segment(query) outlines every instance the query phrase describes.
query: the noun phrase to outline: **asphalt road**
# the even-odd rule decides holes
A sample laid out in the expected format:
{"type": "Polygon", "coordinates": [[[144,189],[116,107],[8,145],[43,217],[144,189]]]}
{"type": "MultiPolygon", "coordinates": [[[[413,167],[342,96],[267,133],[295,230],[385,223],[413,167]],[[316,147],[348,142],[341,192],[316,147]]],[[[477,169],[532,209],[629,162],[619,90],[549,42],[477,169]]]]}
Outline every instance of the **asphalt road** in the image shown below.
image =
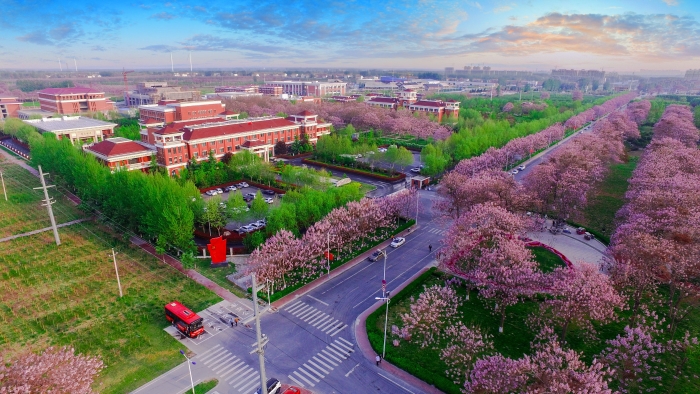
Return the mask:
{"type": "MultiPolygon", "coordinates": [[[[317,393],[422,393],[423,391],[378,368],[363,356],[358,348],[353,326],[359,315],[376,303],[375,297],[381,296],[381,282],[384,275],[384,259],[375,262],[363,261],[337,276],[298,297],[275,313],[266,313],[261,316],[262,331],[270,340],[265,353],[267,377],[275,377],[283,383],[299,386],[317,393]]],[[[255,341],[254,331],[241,325],[232,328],[220,322],[218,317],[223,311],[204,311],[205,326],[211,334],[200,340],[183,339],[181,344],[194,352],[192,371],[195,383],[217,377],[220,383],[215,390],[219,393],[253,393],[259,386],[258,363],[257,354],[249,354],[255,341]]],[[[405,236],[407,240],[403,247],[387,249],[386,271],[387,289],[391,290],[434,261],[434,255],[449,224],[431,211],[432,203],[437,197],[435,192],[420,191],[421,210],[419,214],[419,228],[405,236]],[[433,247],[432,254],[427,250],[430,243],[433,247]]],[[[188,366],[184,363],[134,392],[136,393],[163,394],[184,393],[190,385],[188,366]]]]}

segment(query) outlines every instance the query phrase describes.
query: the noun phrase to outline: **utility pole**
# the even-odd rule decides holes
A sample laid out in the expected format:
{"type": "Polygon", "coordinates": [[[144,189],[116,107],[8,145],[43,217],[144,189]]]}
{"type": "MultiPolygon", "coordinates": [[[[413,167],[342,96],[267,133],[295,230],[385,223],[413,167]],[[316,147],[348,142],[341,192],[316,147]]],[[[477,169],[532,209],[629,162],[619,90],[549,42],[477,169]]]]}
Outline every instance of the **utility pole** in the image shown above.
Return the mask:
{"type": "Polygon", "coordinates": [[[76,58],[74,58],[74,62],[75,72],[76,72],[78,71],[77,66],[77,62],[76,58]]]}
{"type": "Polygon", "coordinates": [[[267,382],[264,363],[264,348],[268,342],[268,338],[262,336],[261,331],[260,320],[258,308],[258,301],[257,294],[258,290],[254,271],[251,275],[253,298],[253,305],[256,328],[256,335],[257,343],[253,346],[257,347],[249,354],[258,353],[259,358],[261,386],[262,390],[261,394],[268,394],[267,387],[267,382]]]}
{"type": "Polygon", "coordinates": [[[62,69],[62,65],[60,59],[60,58],[58,59],[59,67],[61,72],[63,71],[62,69]]]}
{"type": "Polygon", "coordinates": [[[0,171],[0,180],[2,183],[3,193],[6,201],[8,201],[7,193],[6,190],[4,182],[4,179],[2,171],[0,171]]]}
{"type": "Polygon", "coordinates": [[[38,166],[42,187],[37,187],[33,189],[43,189],[45,198],[44,201],[48,211],[52,227],[55,240],[57,246],[61,244],[55,220],[51,206],[56,201],[52,201],[48,194],[48,187],[55,187],[55,185],[46,185],[44,176],[49,174],[47,173],[43,173],[41,166],[38,166]]]}
{"type": "Polygon", "coordinates": [[[116,258],[116,254],[114,250],[114,248],[112,248],[112,254],[114,265],[115,270],[117,278],[118,285],[119,291],[119,295],[121,299],[123,296],[122,288],[121,287],[119,274],[117,264],[116,258]]]}

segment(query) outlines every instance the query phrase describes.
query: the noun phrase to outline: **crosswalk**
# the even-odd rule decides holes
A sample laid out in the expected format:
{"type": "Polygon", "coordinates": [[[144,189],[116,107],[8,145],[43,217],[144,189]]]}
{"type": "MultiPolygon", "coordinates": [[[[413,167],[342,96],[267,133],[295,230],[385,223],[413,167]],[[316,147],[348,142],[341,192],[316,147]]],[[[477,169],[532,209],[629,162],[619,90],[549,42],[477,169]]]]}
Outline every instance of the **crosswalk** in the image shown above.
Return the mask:
{"type": "Polygon", "coordinates": [[[348,326],[341,321],[336,319],[331,316],[301,301],[290,304],[290,306],[285,308],[286,312],[298,318],[332,337],[336,335],[348,326]]]}
{"type": "Polygon", "coordinates": [[[428,232],[433,234],[444,235],[447,231],[447,230],[436,228],[431,228],[428,232]]]}
{"type": "Polygon", "coordinates": [[[249,366],[243,361],[220,345],[216,345],[210,352],[198,360],[198,363],[203,364],[209,368],[218,375],[219,381],[225,381],[233,388],[231,392],[248,393],[252,393],[259,385],[259,376],[258,372],[249,366]]]}
{"type": "Polygon", "coordinates": [[[354,352],[354,347],[352,343],[340,337],[338,338],[322,350],[293,372],[288,377],[299,386],[304,387],[308,386],[312,387],[337,367],[354,352]]]}

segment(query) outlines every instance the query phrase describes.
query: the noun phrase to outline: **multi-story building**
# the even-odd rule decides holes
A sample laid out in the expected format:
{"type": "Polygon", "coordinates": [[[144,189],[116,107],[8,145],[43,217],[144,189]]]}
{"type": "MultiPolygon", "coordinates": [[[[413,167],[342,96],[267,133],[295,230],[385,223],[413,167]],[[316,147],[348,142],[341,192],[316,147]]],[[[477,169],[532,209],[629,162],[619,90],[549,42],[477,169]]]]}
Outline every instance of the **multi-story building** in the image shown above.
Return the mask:
{"type": "Polygon", "coordinates": [[[365,103],[370,106],[388,109],[397,109],[400,105],[400,99],[392,97],[387,97],[373,96],[366,100],[365,99],[365,103]]]}
{"type": "Polygon", "coordinates": [[[143,82],[137,84],[136,90],[123,92],[126,105],[130,107],[144,105],[148,105],[155,104],[163,100],[181,102],[185,102],[196,101],[200,99],[200,92],[195,90],[184,90],[180,87],[168,86],[166,82],[143,82]]]}
{"type": "Polygon", "coordinates": [[[259,93],[259,86],[255,85],[247,85],[245,86],[229,86],[215,87],[215,93],[233,92],[248,93],[259,93]]]}
{"type": "Polygon", "coordinates": [[[149,148],[156,157],[159,166],[164,167],[170,175],[177,174],[192,159],[198,161],[207,160],[211,154],[219,160],[228,153],[234,154],[246,150],[267,160],[274,154],[274,146],[279,140],[289,145],[306,133],[311,144],[317,142],[318,138],[330,133],[331,123],[318,122],[318,115],[306,111],[285,118],[277,117],[266,117],[242,119],[225,119],[226,113],[216,117],[177,121],[161,126],[152,126],[141,131],[141,144],[149,148]]]}
{"type": "Polygon", "coordinates": [[[113,171],[119,169],[147,171],[150,165],[152,156],[155,152],[144,144],[121,137],[116,137],[112,138],[108,138],[103,141],[84,146],[84,151],[95,156],[99,162],[107,166],[113,171]]]}
{"type": "Polygon", "coordinates": [[[105,137],[111,137],[117,124],[102,121],[86,117],[78,116],[64,116],[59,118],[47,118],[23,120],[23,122],[36,128],[40,133],[49,132],[53,133],[60,139],[68,138],[73,143],[98,142],[102,141],[105,137]]]}
{"type": "Polygon", "coordinates": [[[157,125],[161,126],[165,124],[177,121],[186,121],[205,118],[210,118],[218,116],[225,110],[225,104],[218,100],[187,102],[178,102],[171,100],[160,100],[158,104],[142,105],[138,107],[140,116],[139,123],[143,126],[148,126],[152,127],[157,125]]]}
{"type": "Polygon", "coordinates": [[[23,104],[16,99],[18,98],[10,97],[0,97],[0,119],[5,119],[9,117],[13,117],[17,118],[19,115],[18,113],[22,105],[23,104]]]}
{"type": "Polygon", "coordinates": [[[282,87],[282,93],[298,96],[305,96],[322,97],[336,95],[345,95],[347,82],[321,82],[315,81],[311,82],[303,81],[270,81],[265,85],[272,86],[282,87]]]}
{"type": "Polygon", "coordinates": [[[414,112],[420,112],[436,116],[438,122],[442,121],[443,116],[450,117],[459,117],[459,102],[455,100],[441,101],[443,100],[420,100],[408,106],[408,109],[414,112]]]}
{"type": "Polygon", "coordinates": [[[272,96],[276,97],[280,96],[284,93],[283,88],[284,87],[279,86],[267,85],[263,85],[258,88],[259,93],[260,93],[267,96],[272,96]]]}
{"type": "Polygon", "coordinates": [[[700,69],[689,69],[691,70],[687,70],[685,74],[685,78],[694,79],[700,79],[700,69]]]}
{"type": "Polygon", "coordinates": [[[100,92],[94,89],[81,87],[75,87],[71,88],[50,88],[44,89],[38,92],[40,107],[44,111],[66,115],[75,114],[83,112],[103,112],[110,111],[115,109],[114,103],[106,98],[104,92],[100,92]]]}

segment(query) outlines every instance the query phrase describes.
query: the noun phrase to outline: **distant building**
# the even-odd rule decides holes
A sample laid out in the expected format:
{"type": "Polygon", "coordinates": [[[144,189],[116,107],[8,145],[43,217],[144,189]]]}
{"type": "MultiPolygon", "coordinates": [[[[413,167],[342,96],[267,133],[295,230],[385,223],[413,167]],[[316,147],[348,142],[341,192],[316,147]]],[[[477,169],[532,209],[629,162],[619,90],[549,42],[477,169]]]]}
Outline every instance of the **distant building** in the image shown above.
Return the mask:
{"type": "Polygon", "coordinates": [[[438,122],[442,121],[443,116],[450,117],[459,117],[459,102],[455,100],[441,101],[443,100],[420,100],[408,106],[408,109],[414,112],[420,112],[435,116],[436,116],[438,122]]]}
{"type": "Polygon", "coordinates": [[[282,88],[284,94],[288,94],[298,96],[307,96],[320,97],[336,95],[345,95],[347,82],[320,82],[316,81],[312,82],[302,81],[270,81],[265,85],[272,86],[277,86],[282,88]]]}
{"type": "Polygon", "coordinates": [[[217,100],[189,102],[178,102],[162,100],[158,104],[144,105],[138,106],[140,116],[139,123],[145,126],[161,125],[178,121],[186,121],[204,118],[210,118],[218,116],[225,110],[225,104],[217,100]]]}
{"type": "Polygon", "coordinates": [[[263,85],[258,87],[258,91],[262,94],[268,96],[272,96],[276,97],[281,96],[284,92],[282,87],[280,86],[267,85],[263,85]]]}
{"type": "Polygon", "coordinates": [[[113,171],[119,169],[147,171],[150,165],[151,159],[155,152],[144,144],[121,137],[116,137],[112,138],[108,138],[103,141],[84,146],[84,151],[95,156],[99,162],[110,168],[113,171]]]}
{"type": "Polygon", "coordinates": [[[700,69],[690,69],[692,70],[687,70],[685,74],[685,78],[694,79],[700,79],[700,69]]]}
{"type": "Polygon", "coordinates": [[[235,99],[249,97],[260,97],[264,95],[261,93],[236,92],[219,92],[215,93],[206,94],[204,97],[205,100],[222,99],[235,99]]]}
{"type": "Polygon", "coordinates": [[[103,112],[115,110],[114,102],[105,98],[105,93],[90,88],[75,87],[71,88],[50,88],[44,89],[38,92],[39,100],[41,109],[48,112],[64,115],[78,114],[84,112],[103,112]]]}
{"type": "Polygon", "coordinates": [[[137,84],[136,90],[124,92],[125,104],[130,107],[135,106],[155,104],[163,100],[182,102],[196,101],[200,99],[200,92],[195,90],[184,90],[180,87],[168,86],[166,82],[143,82],[137,84]]]}
{"type": "Polygon", "coordinates": [[[591,78],[601,79],[605,77],[605,71],[593,70],[588,70],[560,69],[552,70],[552,76],[566,77],[591,78]]]}
{"type": "Polygon", "coordinates": [[[256,85],[247,85],[245,86],[220,87],[215,87],[215,93],[231,92],[250,93],[259,93],[259,87],[256,85]]]}
{"type": "Polygon", "coordinates": [[[365,104],[370,106],[388,109],[397,109],[400,105],[400,99],[393,97],[383,97],[373,96],[366,100],[365,99],[365,104]]]}
{"type": "Polygon", "coordinates": [[[455,74],[455,70],[454,67],[445,67],[445,76],[450,76],[455,74]]]}
{"type": "Polygon", "coordinates": [[[350,96],[334,96],[330,98],[336,102],[341,102],[345,103],[350,102],[355,102],[358,100],[357,99],[350,96]]]}
{"type": "Polygon", "coordinates": [[[16,99],[18,98],[10,97],[0,97],[0,119],[5,119],[9,117],[13,117],[15,118],[19,117],[19,111],[22,105],[23,104],[16,99]]]}
{"type": "Polygon", "coordinates": [[[45,111],[39,108],[30,108],[23,109],[19,109],[17,112],[18,118],[22,120],[32,119],[49,118],[54,116],[54,112],[45,111]]]}
{"type": "Polygon", "coordinates": [[[98,142],[102,141],[106,137],[111,137],[117,124],[102,121],[82,116],[64,116],[59,118],[49,118],[22,120],[27,124],[33,126],[38,129],[40,133],[49,132],[53,133],[60,139],[70,139],[72,143],[98,142]]]}

